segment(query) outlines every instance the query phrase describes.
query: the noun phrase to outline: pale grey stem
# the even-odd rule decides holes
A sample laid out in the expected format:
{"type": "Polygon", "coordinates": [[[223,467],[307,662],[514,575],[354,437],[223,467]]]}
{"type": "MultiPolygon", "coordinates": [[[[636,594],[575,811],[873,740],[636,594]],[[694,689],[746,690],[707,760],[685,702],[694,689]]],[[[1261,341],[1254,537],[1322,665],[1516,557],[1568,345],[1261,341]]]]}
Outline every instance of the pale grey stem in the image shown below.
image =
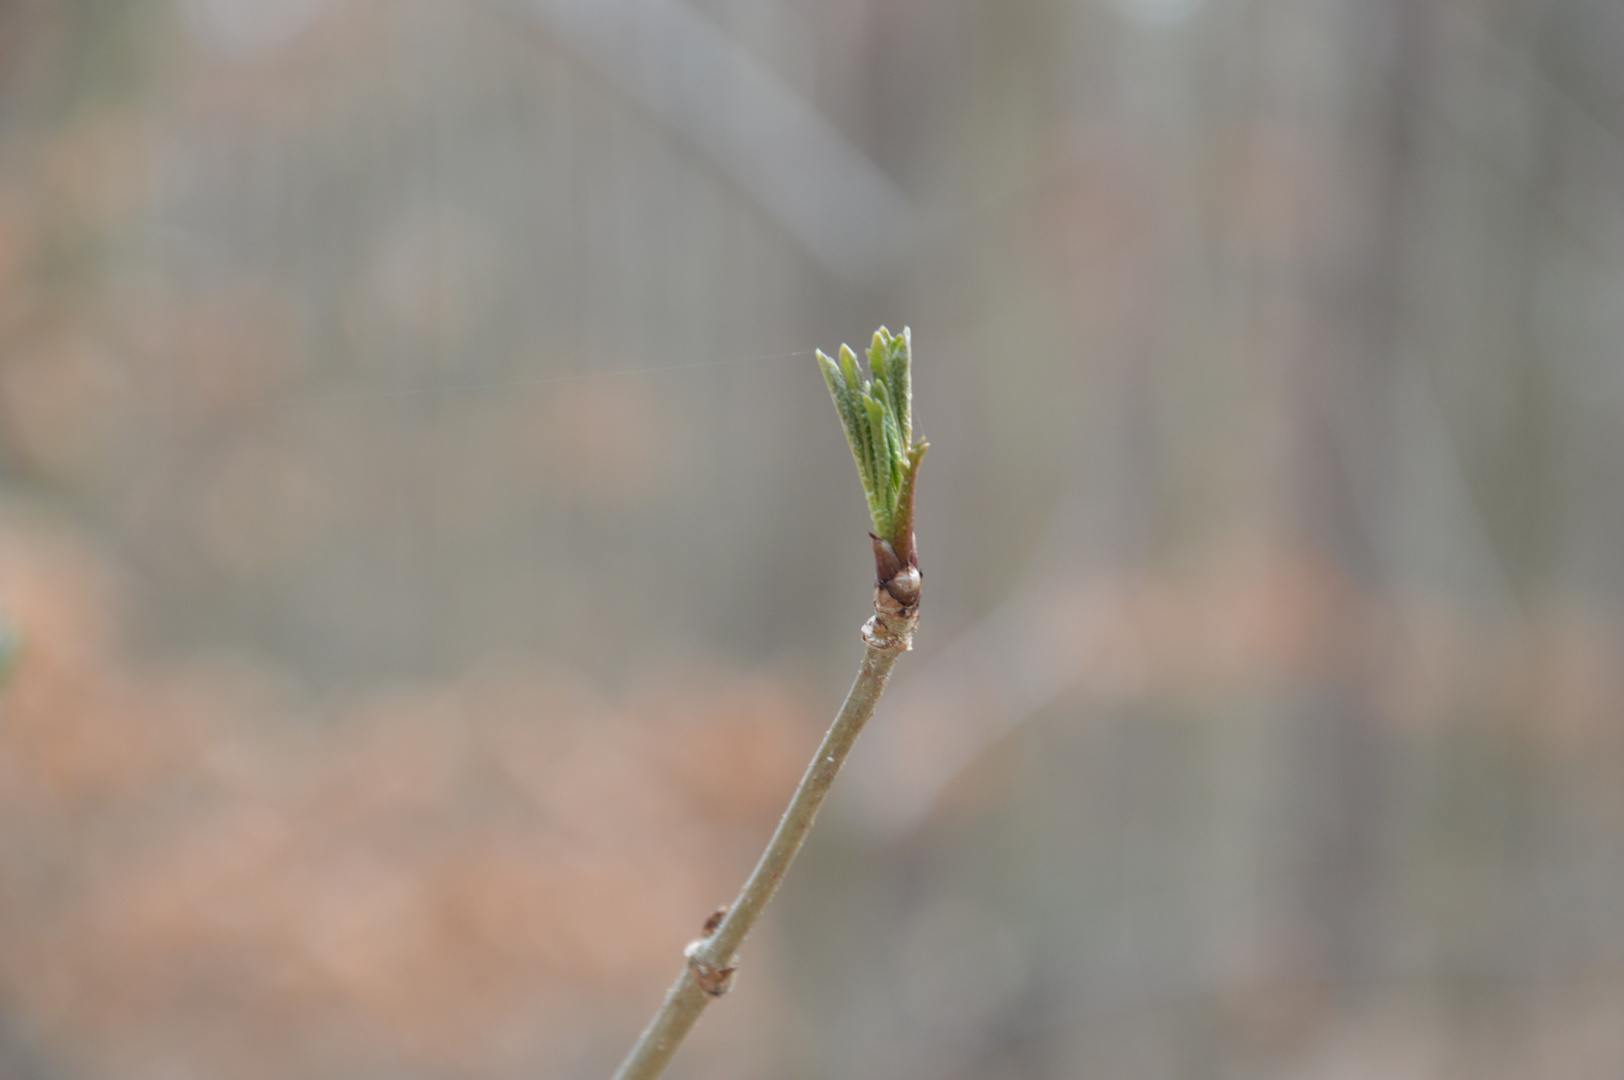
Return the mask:
{"type": "Polygon", "coordinates": [[[876,616],[864,626],[865,656],[842,709],[818,748],[764,853],[734,903],[709,933],[687,946],[683,972],[617,1072],[613,1080],[654,1080],[659,1077],[706,1006],[727,991],[735,966],[735,954],[775,892],[809,832],[819,808],[863,727],[873,714],[898,657],[910,648],[912,631],[917,622],[917,606],[901,609],[878,589],[876,596],[876,616]]]}

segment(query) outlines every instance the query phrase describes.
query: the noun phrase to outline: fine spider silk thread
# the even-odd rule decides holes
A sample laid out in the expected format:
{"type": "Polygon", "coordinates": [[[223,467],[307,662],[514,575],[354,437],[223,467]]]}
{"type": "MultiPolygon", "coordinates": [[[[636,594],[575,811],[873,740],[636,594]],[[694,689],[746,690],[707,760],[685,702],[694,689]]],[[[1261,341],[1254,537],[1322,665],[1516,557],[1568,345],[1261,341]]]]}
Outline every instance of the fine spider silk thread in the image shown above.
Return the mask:
{"type": "Polygon", "coordinates": [[[606,371],[590,371],[493,382],[455,384],[390,390],[348,391],[324,394],[295,395],[271,399],[266,404],[290,404],[344,400],[370,400],[419,396],[494,391],[594,379],[654,376],[670,373],[788,359],[812,355],[816,349],[805,349],[791,352],[682,364],[625,368],[606,371]]]}

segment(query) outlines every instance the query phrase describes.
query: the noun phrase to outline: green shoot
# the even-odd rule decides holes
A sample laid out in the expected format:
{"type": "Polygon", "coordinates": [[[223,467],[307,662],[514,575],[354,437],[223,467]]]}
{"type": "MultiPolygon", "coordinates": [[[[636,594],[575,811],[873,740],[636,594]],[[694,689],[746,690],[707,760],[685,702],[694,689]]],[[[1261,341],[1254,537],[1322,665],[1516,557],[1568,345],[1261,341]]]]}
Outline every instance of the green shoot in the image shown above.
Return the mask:
{"type": "Polygon", "coordinates": [[[842,422],[865,491],[876,540],[876,558],[881,561],[881,582],[903,567],[917,566],[913,535],[913,495],[915,474],[929,444],[913,439],[910,332],[906,326],[898,337],[882,327],[875,333],[868,355],[868,373],[862,371],[850,346],[841,345],[838,362],[818,350],[817,359],[842,422]],[[887,560],[881,553],[879,543],[884,543],[887,560]],[[895,560],[894,568],[883,564],[895,560]]]}

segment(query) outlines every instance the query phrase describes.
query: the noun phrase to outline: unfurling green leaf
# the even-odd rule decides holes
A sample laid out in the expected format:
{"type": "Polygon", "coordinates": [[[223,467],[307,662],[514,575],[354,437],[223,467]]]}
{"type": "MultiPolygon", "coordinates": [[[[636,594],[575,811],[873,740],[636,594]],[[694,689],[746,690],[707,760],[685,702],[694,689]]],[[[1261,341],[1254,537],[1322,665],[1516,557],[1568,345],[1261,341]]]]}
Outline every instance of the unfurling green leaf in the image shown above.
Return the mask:
{"type": "Polygon", "coordinates": [[[906,327],[896,337],[882,326],[875,334],[867,354],[869,375],[864,375],[851,348],[841,345],[838,363],[818,350],[817,359],[842,422],[865,492],[876,537],[890,546],[902,566],[916,565],[913,538],[913,496],[915,472],[929,444],[913,440],[910,333],[906,327]]]}

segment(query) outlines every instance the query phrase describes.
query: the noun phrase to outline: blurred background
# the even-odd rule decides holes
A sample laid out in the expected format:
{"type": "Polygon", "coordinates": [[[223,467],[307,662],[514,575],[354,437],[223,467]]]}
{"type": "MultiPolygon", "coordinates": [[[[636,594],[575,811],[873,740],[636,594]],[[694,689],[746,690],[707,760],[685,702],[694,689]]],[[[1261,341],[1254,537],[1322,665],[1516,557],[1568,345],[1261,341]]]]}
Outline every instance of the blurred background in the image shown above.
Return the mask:
{"type": "Polygon", "coordinates": [[[1605,0],[9,0],[0,13],[0,667],[0,1079],[603,1078],[650,1014],[707,914],[734,894],[856,669],[872,574],[861,489],[810,352],[912,326],[918,425],[935,446],[921,477],[922,630],[727,998],[708,1014],[672,1072],[679,1078],[1607,1078],[1624,1076],[1624,6],[1605,0]]]}

